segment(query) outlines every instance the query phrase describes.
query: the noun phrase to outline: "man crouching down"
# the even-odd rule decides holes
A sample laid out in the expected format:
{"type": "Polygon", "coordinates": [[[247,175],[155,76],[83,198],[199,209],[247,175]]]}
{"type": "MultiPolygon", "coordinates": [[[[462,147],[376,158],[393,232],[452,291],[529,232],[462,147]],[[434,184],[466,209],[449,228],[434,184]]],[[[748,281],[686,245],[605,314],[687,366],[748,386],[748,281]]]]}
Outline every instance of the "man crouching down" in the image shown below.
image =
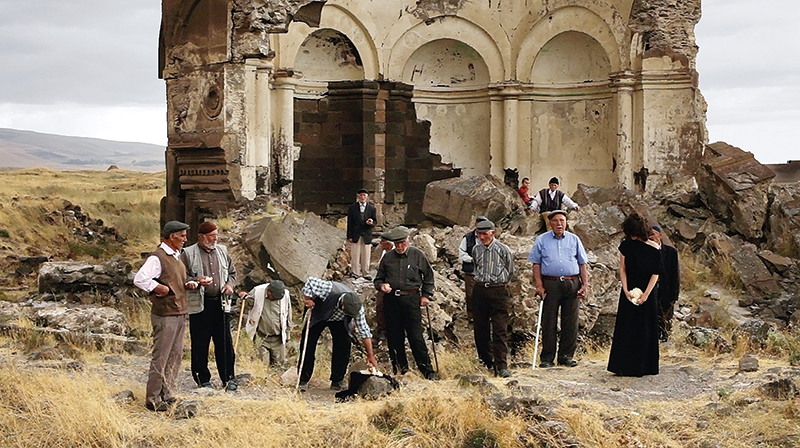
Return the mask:
{"type": "Polygon", "coordinates": [[[351,320],[355,325],[355,329],[361,338],[367,353],[367,362],[377,369],[378,365],[373,351],[370,328],[367,323],[361,298],[350,288],[344,284],[309,276],[302,290],[305,300],[305,304],[311,315],[302,331],[300,351],[306,355],[301,355],[299,390],[306,391],[314,369],[316,345],[325,327],[330,330],[333,346],[331,360],[331,389],[339,391],[345,388],[344,378],[349,362],[351,345],[348,331],[351,320]]]}

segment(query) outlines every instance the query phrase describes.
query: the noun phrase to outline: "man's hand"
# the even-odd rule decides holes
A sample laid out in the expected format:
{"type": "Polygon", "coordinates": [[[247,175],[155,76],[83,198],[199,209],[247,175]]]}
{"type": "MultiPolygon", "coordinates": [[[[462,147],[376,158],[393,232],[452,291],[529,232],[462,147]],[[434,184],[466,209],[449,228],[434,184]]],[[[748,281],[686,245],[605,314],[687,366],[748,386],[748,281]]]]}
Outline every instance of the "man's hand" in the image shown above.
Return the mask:
{"type": "Polygon", "coordinates": [[[545,289],[543,286],[543,284],[539,284],[535,286],[535,290],[536,294],[540,296],[543,300],[546,294],[545,289]]]}
{"type": "Polygon", "coordinates": [[[304,303],[307,308],[312,309],[314,308],[315,304],[314,300],[310,297],[306,296],[304,300],[304,303]]]}
{"type": "Polygon", "coordinates": [[[238,296],[241,300],[242,299],[247,296],[248,293],[244,291],[240,291],[238,294],[238,296]]]}
{"type": "Polygon", "coordinates": [[[588,286],[584,285],[577,291],[577,294],[578,298],[585,298],[587,293],[588,288],[586,287],[588,286]]]}
{"type": "Polygon", "coordinates": [[[391,289],[391,285],[388,283],[384,283],[380,285],[380,290],[385,293],[391,293],[392,287],[391,289]]]}
{"type": "Polygon", "coordinates": [[[162,284],[158,284],[153,290],[154,291],[156,296],[159,297],[165,297],[169,292],[169,287],[166,287],[168,286],[162,284]]]}
{"type": "Polygon", "coordinates": [[[378,363],[376,358],[374,354],[369,354],[366,359],[367,363],[373,366],[374,368],[379,370],[378,367],[378,363]]]}
{"type": "Polygon", "coordinates": [[[221,290],[222,294],[228,295],[232,295],[233,293],[233,289],[229,284],[225,284],[221,290]]]}
{"type": "Polygon", "coordinates": [[[420,306],[422,307],[426,307],[430,303],[429,299],[425,296],[421,296],[420,301],[420,306]]]}
{"type": "Polygon", "coordinates": [[[197,280],[200,285],[204,286],[208,286],[212,284],[213,280],[213,278],[209,276],[202,276],[197,279],[197,280]]]}

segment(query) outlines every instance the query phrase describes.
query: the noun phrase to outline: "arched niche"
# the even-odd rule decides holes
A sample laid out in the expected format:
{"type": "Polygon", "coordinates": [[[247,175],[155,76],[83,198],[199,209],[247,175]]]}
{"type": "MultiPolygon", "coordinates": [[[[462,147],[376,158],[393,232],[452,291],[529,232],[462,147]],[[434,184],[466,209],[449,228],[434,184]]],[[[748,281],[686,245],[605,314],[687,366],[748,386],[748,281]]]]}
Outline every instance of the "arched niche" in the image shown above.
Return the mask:
{"type": "Polygon", "coordinates": [[[489,68],[479,52],[466,43],[455,39],[443,38],[430,41],[416,49],[405,62],[402,72],[402,81],[414,86],[414,101],[418,119],[431,121],[431,133],[430,152],[440,154],[444,163],[451,163],[462,170],[463,175],[481,175],[489,172],[490,107],[487,87],[490,81],[489,68]]]}
{"type": "Polygon", "coordinates": [[[567,31],[554,37],[544,45],[536,57],[530,75],[530,82],[548,84],[571,84],[593,82],[608,82],[611,67],[609,57],[599,42],[585,33],[574,31],[567,31]]]}
{"type": "Polygon", "coordinates": [[[352,80],[364,79],[364,69],[360,54],[351,40],[343,34],[333,29],[320,29],[308,35],[298,49],[295,59],[295,68],[303,73],[304,81],[317,82],[352,80]]]}
{"type": "Polygon", "coordinates": [[[617,178],[615,171],[617,113],[609,78],[613,67],[612,60],[601,43],[586,33],[568,30],[556,35],[542,44],[527,74],[531,82],[529,93],[520,103],[521,123],[529,123],[523,133],[530,146],[529,153],[520,157],[520,175],[530,177],[532,184],[546,186],[549,178],[554,175],[560,179],[565,190],[572,191],[578,183],[609,186],[614,185],[617,178]],[[547,165],[549,169],[544,173],[539,167],[547,165]]]}

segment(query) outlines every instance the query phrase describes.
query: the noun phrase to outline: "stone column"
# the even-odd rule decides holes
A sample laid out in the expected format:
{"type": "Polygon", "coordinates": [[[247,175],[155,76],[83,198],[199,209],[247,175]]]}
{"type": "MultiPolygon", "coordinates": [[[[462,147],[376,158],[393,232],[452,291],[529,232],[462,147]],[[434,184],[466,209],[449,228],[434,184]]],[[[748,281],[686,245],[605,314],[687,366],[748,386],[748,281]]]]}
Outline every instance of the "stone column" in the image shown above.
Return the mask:
{"type": "Polygon", "coordinates": [[[503,125],[504,123],[504,151],[503,164],[499,166],[501,175],[498,177],[502,180],[505,176],[505,168],[517,168],[518,137],[519,105],[519,92],[516,86],[509,86],[505,92],[503,125]]]}
{"type": "MultiPolygon", "coordinates": [[[[246,98],[245,110],[246,136],[245,149],[242,159],[241,177],[242,185],[241,193],[243,197],[252,200],[258,192],[258,183],[257,178],[261,175],[269,179],[271,148],[271,133],[272,123],[270,81],[272,75],[273,65],[267,59],[254,58],[245,60],[244,100],[246,98]]],[[[269,192],[269,185],[264,185],[264,192],[269,192]]]]}
{"type": "Polygon", "coordinates": [[[623,186],[633,190],[633,171],[642,164],[640,151],[639,157],[635,157],[634,152],[635,130],[634,91],[636,80],[631,72],[620,72],[611,76],[612,88],[616,106],[617,118],[616,130],[617,139],[615,160],[617,181],[623,186]]]}
{"type": "Polygon", "coordinates": [[[295,147],[294,136],[294,94],[300,75],[291,70],[282,69],[275,71],[273,81],[275,100],[275,111],[272,129],[272,139],[276,171],[271,178],[273,185],[280,190],[281,199],[285,202],[292,202],[292,183],[294,179],[294,164],[299,154],[299,150],[295,147]]]}
{"type": "Polygon", "coordinates": [[[489,93],[490,101],[490,174],[502,179],[504,178],[504,163],[505,157],[503,147],[505,138],[504,137],[505,132],[504,125],[504,109],[503,96],[500,88],[491,88],[489,93]]]}

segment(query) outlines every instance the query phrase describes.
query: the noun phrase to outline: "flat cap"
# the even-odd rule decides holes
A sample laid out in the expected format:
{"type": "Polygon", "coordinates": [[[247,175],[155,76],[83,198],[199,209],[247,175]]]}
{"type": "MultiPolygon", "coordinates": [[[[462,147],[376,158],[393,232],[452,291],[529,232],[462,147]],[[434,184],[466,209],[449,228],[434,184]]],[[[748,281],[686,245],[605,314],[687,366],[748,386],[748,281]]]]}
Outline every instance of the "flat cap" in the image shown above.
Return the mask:
{"type": "Polygon", "coordinates": [[[495,225],[492,221],[486,220],[487,221],[482,221],[477,224],[476,229],[479,232],[484,232],[488,231],[495,230],[495,225]]]}
{"type": "Polygon", "coordinates": [[[404,226],[397,226],[389,232],[386,239],[390,241],[395,243],[402,242],[406,240],[410,234],[410,230],[404,226]]]}
{"type": "Polygon", "coordinates": [[[478,223],[484,221],[489,221],[489,220],[486,216],[480,215],[478,215],[475,220],[475,223],[478,223]]]}
{"type": "Polygon", "coordinates": [[[340,296],[340,302],[342,307],[342,311],[348,316],[353,317],[357,316],[362,307],[362,301],[358,294],[354,292],[347,292],[340,296]]]}
{"type": "Polygon", "coordinates": [[[184,230],[191,228],[189,225],[179,221],[168,221],[164,226],[161,233],[162,238],[168,238],[172,234],[184,230]]]}
{"type": "Polygon", "coordinates": [[[217,227],[213,222],[209,221],[205,221],[199,225],[198,228],[198,233],[201,234],[207,234],[212,232],[217,229],[217,227]]]}
{"type": "Polygon", "coordinates": [[[267,289],[271,293],[274,298],[278,300],[282,299],[285,293],[285,284],[280,280],[273,280],[268,284],[267,289]]]}
{"type": "Polygon", "coordinates": [[[656,224],[651,227],[652,229],[660,233],[664,233],[663,232],[662,228],[658,225],[656,224]]]}
{"type": "Polygon", "coordinates": [[[552,219],[555,216],[559,214],[563,215],[566,219],[567,215],[567,214],[565,211],[561,210],[554,210],[548,213],[548,220],[552,219]]]}
{"type": "Polygon", "coordinates": [[[368,193],[368,191],[364,188],[362,188],[358,190],[357,193],[358,194],[364,193],[368,193]]]}

